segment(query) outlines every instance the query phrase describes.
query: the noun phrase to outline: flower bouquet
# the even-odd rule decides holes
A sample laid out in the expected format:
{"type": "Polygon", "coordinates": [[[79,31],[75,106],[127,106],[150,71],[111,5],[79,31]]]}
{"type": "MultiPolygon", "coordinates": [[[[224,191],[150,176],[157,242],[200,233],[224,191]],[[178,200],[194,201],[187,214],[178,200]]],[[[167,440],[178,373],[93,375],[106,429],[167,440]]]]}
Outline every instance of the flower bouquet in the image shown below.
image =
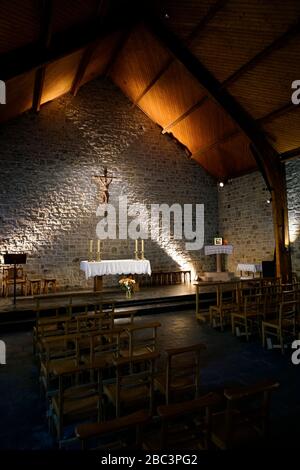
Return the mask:
{"type": "Polygon", "coordinates": [[[136,282],[134,279],[128,277],[126,278],[121,278],[119,281],[120,288],[126,291],[126,297],[131,298],[132,293],[134,289],[136,282]]]}

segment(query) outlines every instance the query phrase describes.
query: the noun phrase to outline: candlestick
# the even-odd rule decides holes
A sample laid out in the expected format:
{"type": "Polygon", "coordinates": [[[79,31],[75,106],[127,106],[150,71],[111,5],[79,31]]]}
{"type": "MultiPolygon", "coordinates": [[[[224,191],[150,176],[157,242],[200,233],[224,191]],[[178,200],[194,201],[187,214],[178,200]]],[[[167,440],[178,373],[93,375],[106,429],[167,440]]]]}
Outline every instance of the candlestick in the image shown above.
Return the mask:
{"type": "Polygon", "coordinates": [[[88,246],[89,248],[88,253],[88,257],[89,261],[92,261],[93,249],[93,240],[89,240],[88,246]]]}
{"type": "Polygon", "coordinates": [[[137,260],[139,259],[138,246],[138,240],[135,240],[135,251],[134,249],[135,259],[137,260]]]}
{"type": "Polygon", "coordinates": [[[97,243],[97,261],[101,261],[101,252],[100,248],[101,246],[101,242],[98,238],[97,243]]]}
{"type": "Polygon", "coordinates": [[[144,240],[141,240],[141,258],[139,259],[144,259],[144,240]]]}

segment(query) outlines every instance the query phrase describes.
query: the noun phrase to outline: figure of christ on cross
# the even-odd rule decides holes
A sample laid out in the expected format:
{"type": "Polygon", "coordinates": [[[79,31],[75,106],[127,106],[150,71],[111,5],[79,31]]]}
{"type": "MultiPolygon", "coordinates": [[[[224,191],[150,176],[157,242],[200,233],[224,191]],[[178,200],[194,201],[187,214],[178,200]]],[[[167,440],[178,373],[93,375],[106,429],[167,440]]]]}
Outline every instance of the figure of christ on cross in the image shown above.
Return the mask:
{"type": "Polygon", "coordinates": [[[104,169],[104,175],[99,175],[101,176],[94,175],[92,179],[98,186],[98,195],[99,203],[102,204],[108,204],[109,200],[109,187],[112,181],[115,177],[112,176],[108,177],[108,172],[106,166],[104,169]]]}

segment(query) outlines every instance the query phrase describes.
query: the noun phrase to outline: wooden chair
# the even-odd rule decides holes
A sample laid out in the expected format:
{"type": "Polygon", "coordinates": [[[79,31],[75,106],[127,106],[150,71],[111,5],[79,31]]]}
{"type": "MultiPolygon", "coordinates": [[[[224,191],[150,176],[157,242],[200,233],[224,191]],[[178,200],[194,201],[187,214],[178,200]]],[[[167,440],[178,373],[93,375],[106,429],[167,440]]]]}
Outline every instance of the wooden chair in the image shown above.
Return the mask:
{"type": "Polygon", "coordinates": [[[37,295],[41,294],[41,290],[42,280],[40,279],[28,279],[29,288],[29,292],[31,296],[37,295]]]}
{"type": "MultiPolygon", "coordinates": [[[[3,275],[3,296],[7,297],[10,293],[10,289],[14,287],[14,268],[9,267],[11,268],[4,268],[3,275]]],[[[21,295],[26,296],[27,294],[27,280],[26,276],[22,267],[17,267],[16,274],[16,286],[21,288],[21,295]]]]}
{"type": "Polygon", "coordinates": [[[140,355],[145,354],[149,352],[153,352],[157,350],[157,331],[161,324],[160,322],[143,322],[135,324],[135,323],[130,324],[125,328],[124,335],[126,335],[128,340],[128,347],[121,351],[121,355],[124,357],[131,357],[140,355]]]}
{"type": "Polygon", "coordinates": [[[55,384],[51,389],[51,384],[57,374],[57,370],[60,373],[70,373],[75,368],[85,365],[89,367],[92,365],[103,369],[113,364],[113,360],[119,356],[120,335],[123,330],[120,328],[111,330],[94,331],[88,331],[84,333],[76,333],[47,338],[42,341],[43,349],[43,353],[40,364],[40,381],[48,395],[53,393],[56,389],[55,384]]]}
{"type": "Polygon", "coordinates": [[[288,335],[295,339],[296,335],[296,324],[297,316],[299,312],[299,300],[291,300],[293,301],[281,302],[279,305],[279,309],[276,318],[272,319],[262,320],[262,344],[264,348],[267,339],[269,349],[276,347],[280,348],[282,353],[284,353],[284,337],[288,335]],[[280,344],[277,345],[272,345],[270,337],[275,336],[280,344]]]}
{"type": "Polygon", "coordinates": [[[246,295],[243,300],[243,307],[240,311],[232,312],[231,317],[232,333],[238,336],[245,335],[248,342],[250,336],[253,332],[255,327],[260,328],[260,321],[262,317],[264,312],[265,302],[265,296],[261,294],[257,294],[253,295],[246,295]]]}
{"type": "Polygon", "coordinates": [[[116,417],[120,417],[121,413],[121,408],[130,407],[135,407],[140,403],[148,402],[149,415],[152,415],[153,409],[154,382],[155,365],[159,355],[156,351],[145,354],[128,358],[120,358],[113,361],[115,369],[115,378],[107,383],[104,383],[104,392],[109,401],[115,408],[116,417]]]}
{"type": "Polygon", "coordinates": [[[211,448],[211,425],[212,411],[221,403],[221,397],[214,393],[210,393],[197,399],[191,400],[169,405],[165,405],[157,407],[157,412],[161,422],[161,427],[160,432],[156,433],[152,431],[143,441],[143,448],[152,451],[167,449],[191,449],[202,450],[211,448]]]}
{"type": "Polygon", "coordinates": [[[43,292],[44,294],[48,294],[49,293],[49,289],[51,289],[54,294],[57,290],[57,282],[56,278],[52,277],[48,277],[43,279],[43,292]]]}
{"type": "Polygon", "coordinates": [[[165,396],[166,404],[169,404],[174,395],[180,395],[188,393],[193,393],[195,398],[199,397],[200,387],[200,358],[202,351],[206,349],[206,347],[203,343],[180,348],[169,349],[165,351],[166,357],[166,362],[164,371],[156,375],[154,382],[155,384],[155,388],[161,392],[165,396]]]}
{"type": "Polygon", "coordinates": [[[232,312],[240,310],[239,299],[237,296],[237,283],[226,283],[218,286],[217,301],[217,305],[210,306],[209,311],[210,325],[214,327],[220,327],[222,332],[224,330],[224,326],[228,323],[231,318],[232,312]]]}
{"type": "Polygon", "coordinates": [[[275,381],[265,381],[254,385],[239,387],[232,389],[227,389],[223,392],[227,402],[225,411],[216,413],[212,417],[212,441],[219,449],[227,449],[246,446],[252,448],[253,443],[260,438],[264,438],[268,432],[270,401],[272,392],[279,387],[279,383],[275,381]]]}
{"type": "Polygon", "coordinates": [[[53,371],[58,378],[59,385],[58,390],[51,398],[49,413],[49,424],[50,430],[56,434],[58,441],[62,440],[64,436],[64,429],[66,425],[97,417],[101,420],[102,398],[102,376],[99,369],[91,365],[83,365],[79,366],[74,365],[73,368],[64,369],[58,367],[53,371]],[[87,372],[91,373],[86,376],[90,378],[92,370],[97,377],[95,381],[84,381],[79,385],[74,385],[71,379],[75,374],[83,376],[87,372]]]}
{"type": "Polygon", "coordinates": [[[151,419],[147,410],[141,410],[126,416],[99,423],[82,424],[76,427],[75,431],[76,437],[80,440],[82,450],[90,449],[96,447],[97,450],[124,450],[124,448],[141,448],[142,437],[141,433],[142,429],[149,421],[151,419]],[[90,447],[88,443],[92,441],[100,441],[98,445],[90,447]],[[133,439],[132,433],[135,435],[133,439]]]}

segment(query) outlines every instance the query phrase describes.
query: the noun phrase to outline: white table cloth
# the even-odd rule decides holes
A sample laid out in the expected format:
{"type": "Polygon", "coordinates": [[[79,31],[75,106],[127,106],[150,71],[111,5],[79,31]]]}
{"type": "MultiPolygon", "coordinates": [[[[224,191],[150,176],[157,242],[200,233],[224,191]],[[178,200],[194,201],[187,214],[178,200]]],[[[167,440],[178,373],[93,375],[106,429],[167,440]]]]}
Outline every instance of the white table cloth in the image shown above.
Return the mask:
{"type": "Polygon", "coordinates": [[[93,262],[85,261],[80,262],[80,269],[85,272],[86,279],[91,277],[107,275],[124,274],[146,274],[151,275],[151,266],[149,260],[122,259],[120,260],[102,260],[98,262],[92,261],[93,262]]]}
{"type": "Polygon", "coordinates": [[[233,246],[231,245],[206,245],[208,246],[204,246],[204,251],[205,255],[222,254],[232,254],[233,250],[233,246]]]}
{"type": "Polygon", "coordinates": [[[253,272],[254,273],[258,272],[262,272],[262,264],[248,263],[238,263],[237,267],[237,271],[253,272]]]}

